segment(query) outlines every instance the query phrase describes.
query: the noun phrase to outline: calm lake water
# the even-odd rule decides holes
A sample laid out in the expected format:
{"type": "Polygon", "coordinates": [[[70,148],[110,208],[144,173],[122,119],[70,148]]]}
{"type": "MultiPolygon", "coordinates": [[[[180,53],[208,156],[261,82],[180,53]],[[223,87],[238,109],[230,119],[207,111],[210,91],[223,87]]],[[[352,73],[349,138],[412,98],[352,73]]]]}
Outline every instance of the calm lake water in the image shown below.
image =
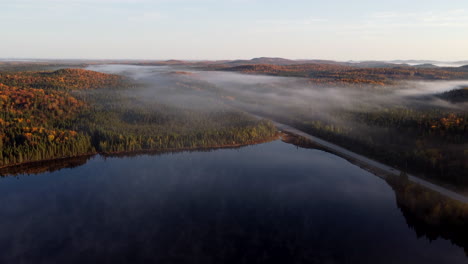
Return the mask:
{"type": "Polygon", "coordinates": [[[317,150],[299,148],[279,141],[236,149],[120,158],[95,157],[81,167],[36,175],[0,178],[0,263],[288,263],[468,263],[463,249],[444,239],[430,241],[423,237],[418,238],[414,230],[409,227],[395,200],[395,193],[385,181],[334,155],[317,150]]]}

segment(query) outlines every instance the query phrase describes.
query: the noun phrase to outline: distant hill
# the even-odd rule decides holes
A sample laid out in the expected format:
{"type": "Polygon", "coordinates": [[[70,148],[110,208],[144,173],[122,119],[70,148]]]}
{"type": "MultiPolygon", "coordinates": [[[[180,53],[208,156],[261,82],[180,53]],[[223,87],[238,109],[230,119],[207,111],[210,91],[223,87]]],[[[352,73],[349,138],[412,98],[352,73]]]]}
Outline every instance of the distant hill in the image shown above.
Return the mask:
{"type": "Polygon", "coordinates": [[[227,62],[226,64],[235,65],[245,65],[260,64],[281,65],[288,65],[299,64],[300,62],[292,60],[281,58],[259,57],[261,58],[256,58],[249,60],[235,60],[227,62]]]}
{"type": "MultiPolygon", "coordinates": [[[[199,66],[211,68],[226,67],[228,68],[233,67],[247,65],[268,65],[285,66],[308,65],[328,65],[349,67],[358,68],[407,68],[430,69],[435,69],[440,68],[449,71],[468,71],[468,61],[448,62],[444,62],[425,60],[405,60],[383,61],[340,61],[313,59],[304,59],[294,60],[277,57],[260,57],[247,60],[219,60],[215,61],[205,60],[196,61],[174,60],[144,60],[140,61],[136,60],[128,61],[107,61],[104,63],[112,63],[155,66],[163,66],[167,65],[174,66],[199,66]],[[461,65],[465,65],[461,69],[461,65]]],[[[93,61],[92,64],[97,63],[93,61]]]]}
{"type": "Polygon", "coordinates": [[[414,67],[421,68],[437,68],[439,67],[433,64],[427,63],[428,64],[424,64],[414,65],[414,67]]]}
{"type": "Polygon", "coordinates": [[[381,61],[352,61],[344,62],[329,60],[309,59],[293,60],[281,58],[260,57],[249,60],[235,60],[226,62],[218,63],[219,64],[223,64],[231,66],[252,65],[283,65],[281,66],[290,65],[307,65],[312,64],[329,65],[346,66],[362,68],[385,68],[400,67],[405,66],[410,67],[410,64],[399,64],[381,61]]]}
{"type": "Polygon", "coordinates": [[[183,64],[187,63],[185,61],[177,60],[168,60],[163,62],[166,64],[173,65],[183,64]]]}
{"type": "Polygon", "coordinates": [[[288,65],[255,64],[243,65],[234,65],[231,67],[225,64],[217,66],[216,70],[239,72],[253,74],[258,74],[293,77],[302,77],[309,78],[310,81],[316,84],[329,85],[350,85],[348,84],[359,85],[369,84],[376,85],[382,85],[391,84],[396,81],[407,80],[468,80],[468,72],[460,68],[451,67],[447,68],[432,67],[422,68],[407,66],[392,65],[394,67],[360,67],[337,64],[310,64],[288,65]]]}
{"type": "Polygon", "coordinates": [[[440,61],[426,60],[393,60],[388,62],[399,64],[410,64],[415,65],[428,64],[432,64],[437,63],[440,61]]]}
{"type": "Polygon", "coordinates": [[[465,66],[462,66],[454,68],[453,67],[451,68],[443,68],[443,69],[447,70],[451,71],[449,70],[454,71],[452,70],[463,72],[468,72],[468,65],[463,65],[465,66]]]}
{"type": "Polygon", "coordinates": [[[286,59],[284,58],[261,57],[257,58],[254,58],[250,60],[236,60],[225,62],[223,63],[231,66],[250,65],[298,65],[315,64],[319,64],[340,65],[349,66],[347,62],[341,62],[329,60],[308,59],[294,60],[286,59]]]}
{"type": "Polygon", "coordinates": [[[445,61],[425,60],[394,60],[392,61],[388,61],[389,63],[402,64],[406,64],[414,66],[421,65],[427,65],[431,64],[435,66],[442,67],[460,67],[460,66],[468,64],[468,61],[445,61]]]}
{"type": "Polygon", "coordinates": [[[255,58],[251,60],[252,63],[257,64],[276,64],[280,65],[285,64],[292,64],[297,63],[297,61],[281,58],[275,58],[261,57],[259,58],[255,58]]]}
{"type": "Polygon", "coordinates": [[[330,60],[311,59],[307,60],[305,59],[301,59],[303,60],[297,60],[295,61],[301,64],[343,64],[343,62],[341,62],[330,60]]]}
{"type": "Polygon", "coordinates": [[[352,62],[342,63],[340,64],[350,66],[364,68],[388,68],[406,66],[411,66],[407,64],[400,64],[392,63],[381,61],[364,61],[356,62],[350,61],[352,62]]]}

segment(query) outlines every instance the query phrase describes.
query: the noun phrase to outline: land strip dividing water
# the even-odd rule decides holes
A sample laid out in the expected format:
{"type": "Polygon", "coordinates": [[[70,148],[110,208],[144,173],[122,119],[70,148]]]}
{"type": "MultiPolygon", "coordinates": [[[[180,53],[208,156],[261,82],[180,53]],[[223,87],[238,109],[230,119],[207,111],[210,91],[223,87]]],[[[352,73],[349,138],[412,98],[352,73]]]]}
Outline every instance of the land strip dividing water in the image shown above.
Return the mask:
{"type": "Polygon", "coordinates": [[[403,173],[412,182],[416,183],[424,187],[439,193],[449,198],[468,204],[468,197],[458,193],[415,176],[391,167],[353,152],[334,144],[306,133],[290,126],[272,120],[272,121],[280,131],[288,132],[305,138],[312,141],[319,146],[348,160],[371,172],[381,178],[385,179],[389,176],[401,176],[403,173]]]}

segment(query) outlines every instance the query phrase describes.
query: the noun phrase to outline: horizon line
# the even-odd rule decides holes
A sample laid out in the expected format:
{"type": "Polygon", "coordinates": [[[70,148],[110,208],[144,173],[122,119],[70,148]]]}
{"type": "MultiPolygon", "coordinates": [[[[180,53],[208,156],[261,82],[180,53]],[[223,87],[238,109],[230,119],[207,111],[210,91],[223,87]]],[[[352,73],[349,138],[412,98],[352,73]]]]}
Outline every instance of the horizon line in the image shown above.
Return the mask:
{"type": "Polygon", "coordinates": [[[293,59],[282,57],[268,57],[262,56],[245,59],[247,58],[225,59],[164,59],[122,58],[55,58],[33,57],[0,57],[0,61],[17,61],[26,60],[59,61],[63,60],[86,61],[94,61],[92,60],[101,61],[182,61],[191,62],[214,61],[232,61],[243,60],[266,59],[281,59],[295,61],[322,61],[345,62],[352,62],[356,63],[365,62],[394,62],[403,61],[408,62],[412,61],[427,62],[434,62],[457,63],[464,62],[468,63],[468,59],[452,60],[424,59],[369,59],[355,60],[357,59],[341,60],[317,58],[306,59],[308,58],[297,59],[293,59]]]}

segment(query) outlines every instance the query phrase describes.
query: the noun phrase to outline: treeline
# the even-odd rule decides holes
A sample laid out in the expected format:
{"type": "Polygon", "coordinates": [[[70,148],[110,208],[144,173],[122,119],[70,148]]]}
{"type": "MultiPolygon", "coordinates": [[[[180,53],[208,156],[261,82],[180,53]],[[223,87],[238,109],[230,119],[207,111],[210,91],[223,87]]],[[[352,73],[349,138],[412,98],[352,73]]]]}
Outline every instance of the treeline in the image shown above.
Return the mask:
{"type": "MultiPolygon", "coordinates": [[[[132,89],[139,89],[123,77],[78,69],[65,69],[52,72],[0,72],[0,167],[28,162],[54,159],[96,153],[114,153],[147,150],[166,150],[214,147],[246,144],[258,142],[275,135],[277,130],[271,122],[257,120],[244,113],[227,108],[220,108],[215,112],[187,109],[161,103],[143,104],[132,96],[132,89]]],[[[178,89],[193,90],[189,84],[181,82],[178,89]]]]}
{"type": "MultiPolygon", "coordinates": [[[[0,166],[4,166],[18,164],[28,162],[46,160],[76,156],[94,153],[94,148],[91,144],[89,136],[82,134],[72,134],[73,131],[67,131],[54,130],[50,134],[44,133],[43,137],[38,137],[34,143],[29,142],[28,138],[22,137],[20,132],[17,133],[18,136],[6,140],[2,139],[2,142],[0,156],[0,166]],[[58,132],[60,137],[53,136],[58,132]]],[[[15,135],[9,131],[10,135],[15,135]]]]}
{"type": "Polygon", "coordinates": [[[99,152],[110,153],[114,153],[131,151],[152,150],[193,149],[197,148],[235,146],[259,142],[274,135],[274,126],[270,123],[264,121],[248,126],[225,128],[217,130],[193,131],[189,131],[182,133],[161,132],[155,135],[124,134],[125,130],[117,132],[100,128],[96,129],[92,137],[93,143],[94,141],[99,152]]]}

